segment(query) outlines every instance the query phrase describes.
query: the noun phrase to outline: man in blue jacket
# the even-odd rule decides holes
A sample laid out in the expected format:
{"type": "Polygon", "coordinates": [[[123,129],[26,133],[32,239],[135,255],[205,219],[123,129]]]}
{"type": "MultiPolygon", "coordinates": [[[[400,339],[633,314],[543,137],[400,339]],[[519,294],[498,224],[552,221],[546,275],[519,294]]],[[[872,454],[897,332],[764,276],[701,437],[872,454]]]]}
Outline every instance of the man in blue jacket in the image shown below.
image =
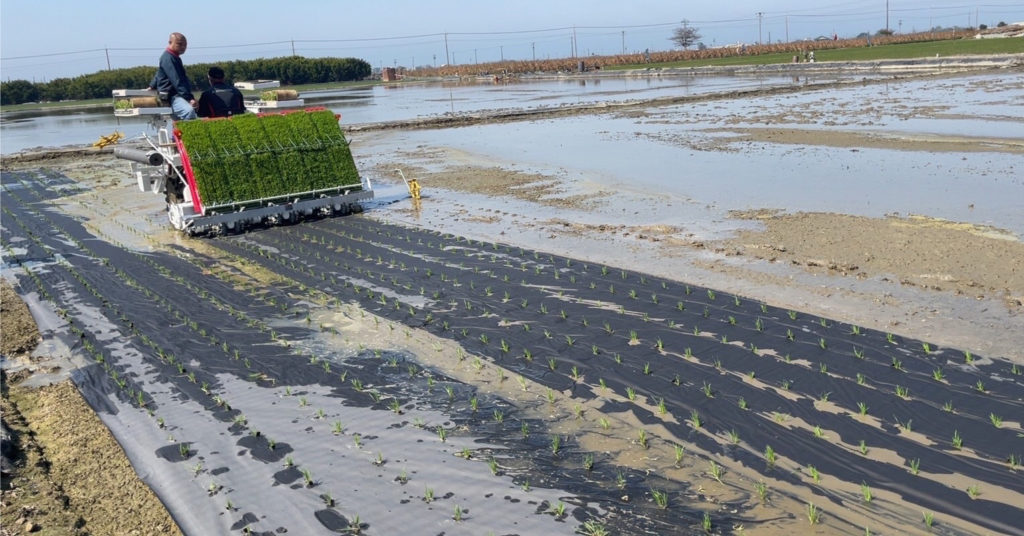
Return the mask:
{"type": "Polygon", "coordinates": [[[218,66],[212,66],[208,72],[208,77],[211,87],[201,94],[197,111],[199,117],[225,117],[245,113],[245,109],[243,95],[239,90],[225,82],[225,72],[218,66]]]}
{"type": "Polygon", "coordinates": [[[162,54],[159,61],[159,66],[149,87],[158,91],[162,100],[170,104],[174,118],[181,120],[195,119],[197,115],[195,110],[198,104],[191,91],[192,87],[188,79],[180,57],[187,49],[187,40],[183,34],[175,32],[169,35],[168,46],[162,54]]]}

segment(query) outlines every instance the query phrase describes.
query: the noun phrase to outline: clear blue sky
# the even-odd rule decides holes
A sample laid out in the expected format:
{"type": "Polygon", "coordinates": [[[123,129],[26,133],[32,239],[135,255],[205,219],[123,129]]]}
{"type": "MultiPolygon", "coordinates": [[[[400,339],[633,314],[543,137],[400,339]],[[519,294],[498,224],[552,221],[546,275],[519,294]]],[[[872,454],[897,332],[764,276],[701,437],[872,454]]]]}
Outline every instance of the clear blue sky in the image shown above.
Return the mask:
{"type": "Polygon", "coordinates": [[[887,27],[902,32],[922,31],[934,26],[947,27],[1024,21],[1024,0],[981,0],[982,4],[955,0],[754,1],[750,0],[681,2],[677,0],[515,0],[500,2],[457,0],[394,0],[344,1],[287,0],[132,2],[121,1],[89,2],[78,0],[3,0],[0,6],[0,78],[43,81],[62,76],[72,76],[106,69],[108,56],[111,68],[154,65],[171,31],[183,32],[190,40],[184,62],[193,63],[290,55],[293,49],[298,55],[358,57],[377,67],[444,64],[447,44],[448,62],[458,64],[513,59],[570,57],[574,47],[578,56],[672,49],[669,36],[685,20],[698,29],[706,46],[813,38],[822,35],[849,37],[887,27]]]}

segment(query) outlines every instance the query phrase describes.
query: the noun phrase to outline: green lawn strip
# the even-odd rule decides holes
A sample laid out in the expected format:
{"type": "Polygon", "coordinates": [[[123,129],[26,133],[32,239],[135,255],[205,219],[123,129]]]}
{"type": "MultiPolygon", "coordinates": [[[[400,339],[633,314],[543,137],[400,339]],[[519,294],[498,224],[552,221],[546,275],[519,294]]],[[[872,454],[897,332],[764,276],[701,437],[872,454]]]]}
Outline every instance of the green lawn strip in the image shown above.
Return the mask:
{"type": "Polygon", "coordinates": [[[108,105],[113,107],[112,100],[108,98],[97,98],[99,99],[76,100],[52,102],[34,102],[0,106],[0,113],[7,113],[38,110],[42,110],[86,107],[91,108],[100,105],[108,105]]]}
{"type": "Polygon", "coordinates": [[[872,47],[864,47],[830,50],[823,50],[816,52],[818,61],[851,61],[933,57],[937,54],[941,56],[1003,54],[1024,53],[1024,39],[1016,38],[1004,38],[1000,39],[985,39],[953,40],[897,44],[872,47]]]}
{"type": "MultiPolygon", "coordinates": [[[[933,57],[937,54],[941,56],[1002,54],[1024,53],[1024,39],[1014,38],[991,39],[949,40],[848,48],[815,50],[816,62],[833,61],[864,61],[890,59],[917,59],[933,57]]],[[[651,64],[633,64],[605,67],[604,70],[625,70],[632,69],[722,66],[757,65],[791,63],[794,52],[782,52],[752,56],[742,55],[719,58],[651,64]]]]}

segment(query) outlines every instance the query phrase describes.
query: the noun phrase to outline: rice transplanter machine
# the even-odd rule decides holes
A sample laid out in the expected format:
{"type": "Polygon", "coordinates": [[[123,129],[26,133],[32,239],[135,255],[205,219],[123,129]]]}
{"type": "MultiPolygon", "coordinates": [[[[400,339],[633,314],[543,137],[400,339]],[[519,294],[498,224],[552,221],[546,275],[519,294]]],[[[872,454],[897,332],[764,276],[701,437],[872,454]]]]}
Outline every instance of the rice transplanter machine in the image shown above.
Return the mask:
{"type": "Polygon", "coordinates": [[[132,174],[141,190],[165,196],[168,218],[174,228],[189,235],[214,235],[227,232],[241,232],[247,227],[279,224],[362,211],[360,202],[373,199],[373,191],[369,180],[358,176],[346,138],[337,123],[340,117],[323,108],[301,109],[270,113],[250,113],[227,118],[173,121],[168,107],[160,106],[152,90],[114,90],[116,116],[147,116],[156,135],[143,134],[130,145],[115,145],[114,156],[129,161],[132,174]]]}

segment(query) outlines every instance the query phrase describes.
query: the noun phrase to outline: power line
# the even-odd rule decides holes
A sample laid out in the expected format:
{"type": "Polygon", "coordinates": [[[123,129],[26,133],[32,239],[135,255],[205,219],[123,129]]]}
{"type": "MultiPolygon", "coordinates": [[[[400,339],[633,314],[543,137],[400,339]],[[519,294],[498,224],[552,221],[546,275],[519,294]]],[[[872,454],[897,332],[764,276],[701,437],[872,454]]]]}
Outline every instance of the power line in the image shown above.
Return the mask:
{"type": "Polygon", "coordinates": [[[96,49],[92,49],[76,51],[41,54],[11,57],[2,57],[1,60],[8,60],[31,59],[44,57],[61,56],[71,55],[104,51],[104,48],[100,48],[96,49]]]}
{"type": "MultiPolygon", "coordinates": [[[[295,39],[294,43],[347,43],[393,41],[429,38],[440,38],[446,36],[495,36],[561,32],[577,29],[612,29],[619,30],[676,26],[676,22],[632,25],[608,26],[570,26],[524,30],[480,32],[450,32],[381,37],[337,39],[295,39]]],[[[15,60],[106,51],[152,51],[156,47],[107,47],[103,48],[75,51],[8,57],[0,57],[0,60],[15,60]]],[[[267,42],[200,46],[190,46],[189,50],[240,48],[271,45],[289,44],[292,40],[267,42]]],[[[744,22],[743,19],[694,21],[701,24],[714,24],[744,22]]]]}
{"type": "MultiPolygon", "coordinates": [[[[449,39],[481,38],[508,46],[527,46],[521,42],[515,45],[501,39],[512,36],[531,36],[531,47],[539,41],[558,41],[564,38],[565,32],[574,32],[574,46],[579,46],[578,39],[590,36],[606,36],[616,33],[622,49],[626,31],[642,31],[679,26],[677,21],[641,24],[619,25],[581,25],[502,31],[474,32],[445,32],[376,37],[333,39],[302,39],[247,43],[195,46],[189,46],[190,50],[208,51],[302,44],[345,44],[344,49],[367,49],[376,44],[389,43],[386,47],[429,45],[434,41],[447,45],[449,39]]],[[[771,21],[786,21],[787,26],[813,21],[818,24],[828,19],[841,19],[845,22],[867,20],[881,12],[875,0],[862,2],[844,2],[807,9],[770,13],[759,12],[748,18],[688,20],[693,26],[714,27],[736,27],[757,22],[759,35],[762,25],[771,21]]],[[[962,10],[995,9],[1013,9],[1020,6],[1015,2],[1005,4],[996,3],[930,6],[919,3],[912,7],[891,7],[886,11],[900,14],[903,20],[915,14],[937,19],[959,17],[962,10]]],[[[0,56],[1,61],[30,60],[95,53],[126,52],[155,52],[158,47],[105,47],[80,50],[4,57],[0,56]]],[[[305,47],[310,50],[324,50],[324,47],[305,47]]]]}

